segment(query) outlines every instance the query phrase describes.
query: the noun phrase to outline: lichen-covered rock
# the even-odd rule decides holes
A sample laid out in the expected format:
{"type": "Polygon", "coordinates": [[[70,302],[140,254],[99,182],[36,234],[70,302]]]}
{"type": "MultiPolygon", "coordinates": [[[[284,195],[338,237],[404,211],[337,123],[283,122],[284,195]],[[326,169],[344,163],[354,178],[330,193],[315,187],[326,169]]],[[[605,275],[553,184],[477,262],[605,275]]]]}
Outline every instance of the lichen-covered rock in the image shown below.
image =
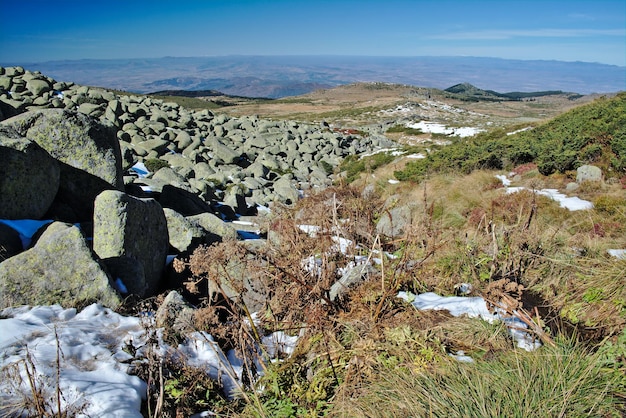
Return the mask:
{"type": "Polygon", "coordinates": [[[159,203],[153,199],[142,199],[134,197],[122,192],[110,190],[103,192],[95,199],[93,249],[100,258],[106,258],[124,256],[133,258],[141,262],[144,269],[148,296],[156,293],[159,288],[169,246],[167,224],[163,210],[159,203]]]}
{"type": "Polygon", "coordinates": [[[96,196],[104,190],[123,188],[123,179],[120,148],[115,132],[109,127],[102,125],[98,121],[83,114],[59,109],[47,109],[25,113],[3,121],[2,124],[15,128],[18,132],[39,145],[61,163],[59,191],[57,198],[63,205],[73,208],[77,219],[65,219],[74,222],[91,219],[93,211],[93,202],[96,196]]]}
{"type": "Polygon", "coordinates": [[[577,173],[576,182],[580,184],[586,181],[591,182],[601,182],[603,178],[602,170],[599,167],[590,165],[583,165],[577,169],[577,173]]]}
{"type": "Polygon", "coordinates": [[[26,218],[39,219],[44,216],[51,205],[59,188],[60,170],[58,162],[36,143],[24,138],[12,128],[0,126],[0,198],[2,202],[0,206],[0,218],[9,219],[22,219],[26,218]]]}
{"type": "Polygon", "coordinates": [[[213,236],[217,236],[222,240],[236,240],[238,236],[236,229],[212,213],[202,213],[200,214],[186,217],[189,221],[205,230],[208,234],[212,234],[213,236]]]}
{"type": "Polygon", "coordinates": [[[91,118],[81,113],[58,109],[45,109],[25,113],[4,121],[3,124],[13,126],[18,132],[47,150],[54,158],[70,166],[86,172],[100,178],[119,190],[123,187],[123,179],[121,163],[121,153],[115,130],[100,123],[97,119],[91,118]]]}
{"type": "Polygon", "coordinates": [[[73,225],[55,221],[47,227],[33,247],[0,263],[0,308],[24,304],[35,305],[59,304],[63,306],[84,306],[96,301],[114,309],[121,304],[120,296],[112,286],[110,278],[100,264],[94,258],[80,229],[73,225]]]}
{"type": "Polygon", "coordinates": [[[220,241],[221,237],[204,229],[198,222],[191,221],[174,210],[167,208],[163,208],[167,222],[169,239],[170,245],[177,250],[181,252],[190,251],[199,244],[208,244],[220,241]]]}

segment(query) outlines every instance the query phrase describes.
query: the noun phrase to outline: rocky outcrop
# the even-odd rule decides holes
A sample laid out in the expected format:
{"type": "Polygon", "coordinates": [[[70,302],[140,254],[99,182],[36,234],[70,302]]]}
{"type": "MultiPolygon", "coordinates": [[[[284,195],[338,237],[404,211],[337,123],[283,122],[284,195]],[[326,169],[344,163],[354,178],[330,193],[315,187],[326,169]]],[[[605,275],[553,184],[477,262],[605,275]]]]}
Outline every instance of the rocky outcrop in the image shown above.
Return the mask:
{"type": "Polygon", "coordinates": [[[162,207],[153,199],[140,199],[118,191],[105,191],[97,197],[95,203],[93,248],[95,253],[102,259],[121,256],[133,258],[141,263],[145,274],[146,288],[145,293],[149,295],[155,294],[159,290],[163,271],[169,246],[167,223],[162,207]]]}
{"type": "Polygon", "coordinates": [[[41,304],[60,304],[64,306],[84,306],[96,301],[112,308],[119,306],[121,302],[120,296],[114,289],[107,273],[99,262],[95,260],[80,229],[76,226],[60,222],[54,222],[47,227],[33,247],[0,263],[0,308],[24,304],[36,305],[41,304]]]}
{"type": "Polygon", "coordinates": [[[50,207],[59,189],[60,169],[58,162],[36,143],[22,137],[17,131],[12,128],[0,126],[0,196],[2,200],[0,207],[0,218],[6,219],[39,218],[43,217],[50,207]]]}
{"type": "MultiPolygon", "coordinates": [[[[328,126],[322,127],[289,121],[268,121],[253,117],[231,117],[206,110],[196,111],[148,97],[115,94],[105,90],[56,81],[39,73],[27,71],[20,67],[0,68],[0,197],[4,200],[0,210],[0,219],[52,219],[70,223],[93,224],[93,253],[75,243],[52,246],[50,239],[39,240],[31,250],[22,252],[11,228],[0,231],[0,244],[8,246],[0,255],[0,265],[13,272],[19,260],[30,267],[25,271],[46,270],[45,261],[33,261],[32,257],[57,257],[60,261],[82,257],[74,270],[59,262],[51,263],[51,270],[62,279],[66,273],[77,277],[84,271],[83,281],[88,282],[97,270],[97,291],[84,292],[88,284],[63,287],[53,296],[57,282],[31,284],[33,289],[53,290],[40,299],[52,303],[93,298],[111,306],[119,304],[119,295],[149,296],[160,290],[168,248],[187,254],[199,245],[239,239],[238,231],[229,223],[242,215],[256,215],[258,208],[276,203],[294,204],[307,189],[329,186],[333,180],[327,173],[334,172],[344,157],[373,149],[382,144],[381,140],[330,131],[328,126]]],[[[225,269],[222,286],[228,297],[239,297],[237,291],[244,289],[244,301],[251,306],[262,306],[264,295],[256,287],[254,278],[233,261],[225,269]]],[[[0,280],[0,288],[10,290],[2,294],[7,303],[28,303],[26,288],[31,285],[19,274],[14,282],[7,273],[0,280]]],[[[59,223],[47,229],[60,236],[59,223]]],[[[63,235],[72,236],[78,232],[71,229],[63,235]]],[[[213,287],[212,294],[220,293],[213,287]]]]}
{"type": "Polygon", "coordinates": [[[115,127],[124,155],[124,167],[132,166],[131,162],[144,162],[151,159],[161,159],[168,162],[171,170],[182,177],[182,181],[169,171],[167,178],[151,184],[149,179],[127,177],[127,184],[145,185],[154,188],[167,184],[189,191],[206,200],[223,198],[224,191],[234,186],[246,191],[233,201],[239,209],[271,204],[272,202],[293,203],[298,197],[294,190],[310,187],[325,187],[333,181],[326,173],[334,170],[345,156],[372,150],[384,143],[384,138],[363,138],[355,135],[331,132],[328,128],[288,121],[269,121],[247,116],[238,118],[215,114],[208,110],[196,111],[186,109],[176,104],[141,96],[117,96],[105,90],[57,82],[40,74],[26,71],[22,68],[6,68],[0,76],[0,104],[5,115],[43,108],[58,108],[86,114],[98,119],[102,125],[115,127]]]}

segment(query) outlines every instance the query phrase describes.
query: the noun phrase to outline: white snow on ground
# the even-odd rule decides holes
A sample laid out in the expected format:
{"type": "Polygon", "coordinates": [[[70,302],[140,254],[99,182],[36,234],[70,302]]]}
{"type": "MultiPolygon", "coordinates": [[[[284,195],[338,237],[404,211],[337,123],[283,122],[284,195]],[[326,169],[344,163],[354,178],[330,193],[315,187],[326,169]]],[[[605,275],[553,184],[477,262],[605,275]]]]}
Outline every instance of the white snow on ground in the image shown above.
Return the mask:
{"type": "Polygon", "coordinates": [[[531,351],[541,346],[540,342],[536,340],[526,331],[527,325],[518,318],[501,315],[498,310],[495,314],[488,311],[486,301],[481,297],[460,297],[454,296],[444,297],[431,292],[415,295],[408,292],[400,291],[397,296],[409,302],[419,310],[447,310],[454,316],[459,316],[466,315],[471,318],[479,318],[490,323],[497,321],[502,321],[507,327],[512,337],[516,342],[518,347],[528,351],[531,351]]]}
{"type": "Polygon", "coordinates": [[[533,128],[529,126],[530,127],[527,127],[510,132],[506,134],[508,136],[523,132],[529,130],[533,128]]]}
{"type": "MultiPolygon", "coordinates": [[[[553,200],[558,202],[560,206],[571,211],[584,210],[593,209],[593,203],[576,197],[569,197],[555,189],[543,189],[541,190],[536,190],[535,193],[548,197],[553,200]]],[[[504,175],[496,175],[495,177],[501,180],[503,185],[506,187],[506,193],[515,193],[524,190],[528,190],[527,188],[521,187],[510,187],[511,181],[504,175]]]]}
{"type": "MultiPolygon", "coordinates": [[[[558,202],[560,206],[567,209],[571,211],[593,209],[593,203],[576,197],[567,197],[565,194],[561,193],[556,189],[543,189],[535,191],[535,192],[540,195],[546,196],[558,202]]],[[[506,191],[508,193],[514,193],[526,189],[522,187],[508,187],[506,191]]]]}
{"type": "Polygon", "coordinates": [[[418,129],[425,133],[429,133],[442,134],[452,136],[457,136],[462,138],[467,137],[473,136],[480,132],[484,131],[480,128],[468,127],[458,127],[456,128],[448,127],[440,123],[425,121],[421,121],[416,123],[409,123],[405,126],[415,129],[418,129]]]}
{"type": "MultiPolygon", "coordinates": [[[[147,385],[138,377],[129,375],[129,362],[134,358],[124,349],[132,345],[141,353],[146,347],[146,324],[151,322],[151,318],[126,317],[98,304],[92,304],[79,313],[74,308],[64,309],[58,305],[10,308],[0,311],[0,347],[0,370],[17,370],[22,378],[3,378],[0,382],[0,416],[10,416],[10,406],[32,393],[25,367],[25,359],[30,358],[40,387],[54,411],[51,415],[56,415],[57,346],[60,362],[59,386],[62,395],[61,408],[78,410],[77,417],[108,417],[141,418],[141,403],[146,397],[147,385]]],[[[208,375],[221,382],[227,395],[234,396],[239,392],[241,385],[242,363],[233,350],[225,354],[209,334],[202,332],[195,332],[189,336],[188,341],[174,349],[160,340],[157,351],[163,356],[183,356],[189,365],[205,369],[208,375]]],[[[279,355],[288,355],[292,353],[298,337],[292,337],[280,331],[262,338],[266,351],[271,359],[279,355]]]]}
{"type": "Polygon", "coordinates": [[[143,162],[137,162],[136,164],[131,167],[131,171],[135,173],[136,173],[139,178],[144,178],[151,174],[149,170],[146,167],[143,162]]]}
{"type": "Polygon", "coordinates": [[[626,249],[610,249],[606,251],[612,256],[616,258],[626,260],[626,249]]]}
{"type": "Polygon", "coordinates": [[[3,406],[16,401],[17,394],[10,391],[11,384],[17,384],[21,393],[30,393],[24,360],[30,356],[41,386],[45,390],[51,404],[56,406],[57,344],[59,349],[61,366],[60,371],[59,386],[63,395],[62,406],[82,409],[81,417],[141,417],[141,402],[146,392],[146,385],[141,379],[127,374],[128,365],[121,363],[131,357],[123,349],[127,341],[142,341],[143,330],[140,319],[118,315],[110,310],[94,304],[77,313],[75,309],[64,309],[57,305],[49,306],[9,308],[0,312],[5,319],[0,320],[0,351],[0,367],[17,367],[23,380],[21,384],[4,378],[0,384],[0,395],[3,406]]]}
{"type": "Polygon", "coordinates": [[[496,175],[495,177],[499,179],[505,187],[507,187],[511,185],[511,181],[508,179],[506,175],[496,175]]]}

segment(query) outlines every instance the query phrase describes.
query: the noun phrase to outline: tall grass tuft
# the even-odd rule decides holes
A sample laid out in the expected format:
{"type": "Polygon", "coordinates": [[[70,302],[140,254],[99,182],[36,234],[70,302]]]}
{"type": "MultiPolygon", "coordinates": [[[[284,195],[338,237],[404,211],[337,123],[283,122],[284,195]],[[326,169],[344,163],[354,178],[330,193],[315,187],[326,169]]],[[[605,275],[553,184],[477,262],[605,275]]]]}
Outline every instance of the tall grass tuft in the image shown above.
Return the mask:
{"type": "Polygon", "coordinates": [[[474,363],[446,362],[432,371],[415,373],[408,369],[384,371],[369,387],[363,387],[357,398],[339,400],[334,411],[337,416],[368,417],[414,416],[439,417],[586,417],[624,416],[624,405],[613,393],[617,386],[617,380],[602,371],[601,353],[593,353],[569,342],[562,342],[553,347],[544,347],[534,352],[512,351],[491,360],[482,360],[474,363]]]}

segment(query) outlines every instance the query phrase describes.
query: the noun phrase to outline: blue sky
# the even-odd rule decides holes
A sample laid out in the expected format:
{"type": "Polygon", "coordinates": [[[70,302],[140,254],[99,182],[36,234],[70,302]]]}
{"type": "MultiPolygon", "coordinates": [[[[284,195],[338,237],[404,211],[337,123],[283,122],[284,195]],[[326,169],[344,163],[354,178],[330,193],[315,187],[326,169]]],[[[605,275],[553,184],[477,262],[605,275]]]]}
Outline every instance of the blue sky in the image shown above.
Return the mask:
{"type": "Polygon", "coordinates": [[[272,55],[468,56],[594,62],[626,66],[626,3],[622,0],[529,0],[525,1],[417,0],[359,0],[264,0],[110,0],[106,1],[88,0],[0,0],[0,64],[32,63],[59,59],[146,58],[174,56],[272,55]]]}

